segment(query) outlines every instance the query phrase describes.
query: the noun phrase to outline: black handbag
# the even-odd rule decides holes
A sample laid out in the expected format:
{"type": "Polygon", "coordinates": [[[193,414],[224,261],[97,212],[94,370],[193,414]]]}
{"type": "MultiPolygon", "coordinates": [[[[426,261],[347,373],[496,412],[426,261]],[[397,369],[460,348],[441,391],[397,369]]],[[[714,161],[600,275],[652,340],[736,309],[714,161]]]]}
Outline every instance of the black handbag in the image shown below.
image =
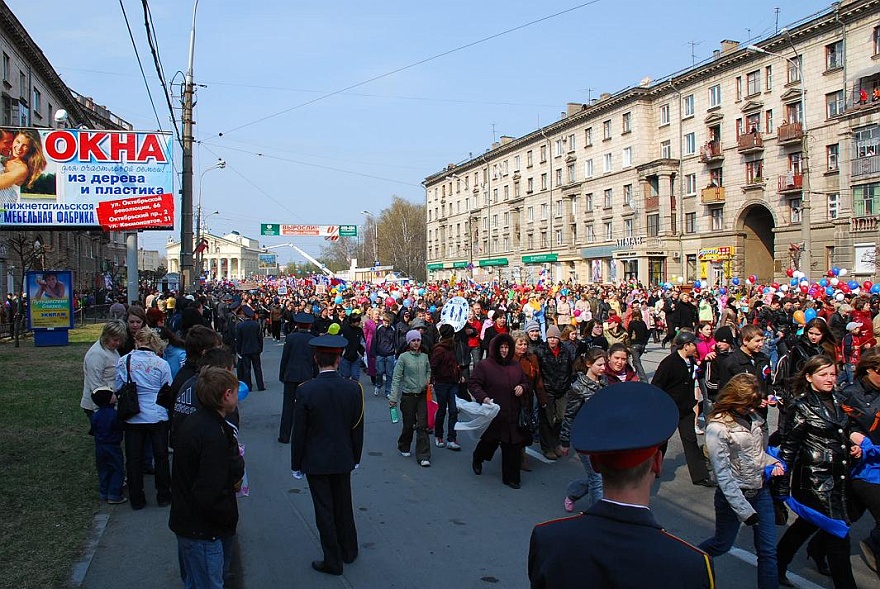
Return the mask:
{"type": "Polygon", "coordinates": [[[175,404],[175,395],[171,386],[172,385],[166,383],[162,385],[157,394],[156,404],[171,412],[175,404]]]}
{"type": "Polygon", "coordinates": [[[129,354],[126,359],[127,377],[127,382],[116,392],[117,402],[117,414],[119,419],[124,421],[140,413],[137,387],[136,383],[132,381],[130,367],[131,358],[129,354]]]}
{"type": "Polygon", "coordinates": [[[520,407],[517,425],[518,429],[523,433],[531,434],[535,427],[533,416],[531,409],[522,404],[520,407]]]}

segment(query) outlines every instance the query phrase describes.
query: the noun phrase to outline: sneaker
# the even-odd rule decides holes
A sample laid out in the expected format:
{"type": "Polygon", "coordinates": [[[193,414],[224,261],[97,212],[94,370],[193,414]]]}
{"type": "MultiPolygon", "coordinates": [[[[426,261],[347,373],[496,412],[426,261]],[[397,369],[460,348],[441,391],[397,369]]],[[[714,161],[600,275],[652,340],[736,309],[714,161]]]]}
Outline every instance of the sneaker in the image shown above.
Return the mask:
{"type": "Polygon", "coordinates": [[[442,437],[436,437],[435,442],[435,443],[438,448],[442,448],[446,447],[446,443],[444,441],[442,437]]]}
{"type": "Polygon", "coordinates": [[[113,499],[108,499],[108,504],[115,505],[123,504],[127,502],[129,500],[128,499],[124,497],[119,497],[121,498],[113,499]]]}
{"type": "Polygon", "coordinates": [[[380,393],[380,390],[378,386],[376,387],[374,387],[374,391],[373,395],[378,397],[380,393]]]}
{"type": "Polygon", "coordinates": [[[698,435],[704,435],[705,433],[704,429],[697,425],[696,427],[695,425],[695,433],[698,435]]]}
{"type": "Polygon", "coordinates": [[[411,457],[411,452],[407,451],[406,452],[402,451],[401,450],[400,455],[403,457],[411,457]]]}
{"type": "Polygon", "coordinates": [[[430,461],[427,459],[422,459],[421,461],[420,459],[419,465],[423,467],[430,467],[431,465],[430,461]]]}
{"type": "Polygon", "coordinates": [[[447,449],[449,449],[455,451],[460,451],[461,447],[456,441],[452,440],[453,441],[448,441],[446,445],[447,449]]]}
{"type": "Polygon", "coordinates": [[[570,498],[571,497],[566,496],[564,500],[564,508],[566,512],[570,513],[574,511],[575,507],[575,501],[570,498]]]}

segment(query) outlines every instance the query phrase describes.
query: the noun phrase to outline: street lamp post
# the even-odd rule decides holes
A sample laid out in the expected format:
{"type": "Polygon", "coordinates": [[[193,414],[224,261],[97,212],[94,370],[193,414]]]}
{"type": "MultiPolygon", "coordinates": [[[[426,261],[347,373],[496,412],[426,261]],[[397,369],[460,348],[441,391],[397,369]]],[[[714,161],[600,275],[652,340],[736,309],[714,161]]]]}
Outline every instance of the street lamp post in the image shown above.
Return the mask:
{"type": "MultiPolygon", "coordinates": [[[[802,176],[801,221],[801,256],[806,256],[806,263],[800,263],[800,270],[809,277],[811,270],[811,220],[810,187],[809,142],[808,138],[807,115],[805,105],[805,97],[806,91],[803,67],[796,50],[792,43],[792,49],[795,53],[796,59],[789,58],[784,55],[764,49],[755,45],[748,46],[747,50],[752,52],[770,55],[786,60],[797,71],[801,88],[800,97],[800,113],[802,129],[801,143],[802,147],[802,176]]],[[[787,35],[787,31],[783,28],[783,33],[787,35]]]]}
{"type": "Polygon", "coordinates": [[[377,266],[379,265],[378,251],[378,222],[376,217],[369,211],[364,210],[360,213],[371,219],[374,228],[373,243],[374,264],[377,266]]]}
{"type": "MultiPolygon", "coordinates": [[[[202,183],[204,175],[208,172],[215,169],[224,169],[227,163],[221,159],[217,163],[207,168],[200,174],[197,210],[196,233],[196,252],[197,260],[195,265],[198,274],[200,277],[203,271],[202,264],[202,256],[200,247],[202,238],[201,230],[202,224],[202,183]]],[[[216,211],[212,214],[219,214],[219,211],[216,211]]]]}

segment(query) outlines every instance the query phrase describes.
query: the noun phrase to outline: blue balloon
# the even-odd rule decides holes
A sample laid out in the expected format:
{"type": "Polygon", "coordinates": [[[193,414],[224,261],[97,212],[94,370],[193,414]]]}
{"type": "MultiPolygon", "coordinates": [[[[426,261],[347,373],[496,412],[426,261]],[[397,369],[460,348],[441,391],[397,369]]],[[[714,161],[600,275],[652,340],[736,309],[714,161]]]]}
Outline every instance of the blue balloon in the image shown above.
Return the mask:
{"type": "Polygon", "coordinates": [[[336,304],[340,304],[343,302],[343,298],[341,295],[337,295],[334,300],[336,304]]]}
{"type": "Polygon", "coordinates": [[[371,302],[376,302],[378,298],[378,294],[374,292],[375,293],[371,293],[369,298],[371,302]]]}
{"type": "Polygon", "coordinates": [[[817,317],[817,313],[815,309],[811,308],[807,308],[804,312],[805,321],[808,322],[817,317]]]}
{"type": "Polygon", "coordinates": [[[854,280],[850,280],[847,284],[850,289],[850,290],[854,290],[860,287],[858,282],[854,280]]]}
{"type": "Polygon", "coordinates": [[[798,284],[798,279],[796,278],[791,278],[789,283],[791,287],[792,286],[797,286],[798,284]]]}
{"type": "Polygon", "coordinates": [[[840,272],[840,268],[835,266],[835,267],[832,268],[832,272],[834,276],[839,276],[840,272]]]}
{"type": "Polygon", "coordinates": [[[700,280],[695,280],[693,285],[695,289],[696,288],[701,288],[702,286],[702,284],[700,280]]]}
{"type": "Polygon", "coordinates": [[[429,309],[429,312],[432,313],[436,312],[437,309],[435,305],[431,305],[429,309]]]}
{"type": "Polygon", "coordinates": [[[819,285],[824,288],[829,286],[829,282],[826,278],[822,278],[819,282],[819,285]]]}
{"type": "Polygon", "coordinates": [[[238,396],[238,401],[242,401],[247,398],[250,391],[249,387],[243,381],[239,381],[238,396]]]}
{"type": "Polygon", "coordinates": [[[738,286],[740,283],[740,279],[736,277],[733,277],[731,283],[732,281],[733,285],[738,286]]]}
{"type": "Polygon", "coordinates": [[[727,294],[727,290],[725,287],[721,287],[719,290],[719,291],[721,295],[725,295],[727,294]]]}
{"type": "Polygon", "coordinates": [[[403,303],[402,303],[405,308],[409,308],[411,305],[411,300],[407,298],[403,300],[403,303]]]}
{"type": "Polygon", "coordinates": [[[875,284],[871,287],[870,292],[873,294],[880,294],[880,284],[875,284]]]}
{"type": "Polygon", "coordinates": [[[827,286],[825,289],[825,291],[826,295],[831,296],[834,294],[834,290],[831,286],[827,286]]]}

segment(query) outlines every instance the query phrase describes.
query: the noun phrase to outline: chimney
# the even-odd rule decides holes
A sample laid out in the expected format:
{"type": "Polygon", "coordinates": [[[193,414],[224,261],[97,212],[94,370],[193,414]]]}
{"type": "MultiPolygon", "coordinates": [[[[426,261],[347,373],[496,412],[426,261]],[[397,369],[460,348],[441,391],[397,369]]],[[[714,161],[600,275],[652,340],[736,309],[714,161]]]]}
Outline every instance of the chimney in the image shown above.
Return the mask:
{"type": "Polygon", "coordinates": [[[602,101],[606,100],[610,98],[611,98],[611,94],[606,92],[601,94],[600,95],[599,100],[602,101]]]}
{"type": "Polygon", "coordinates": [[[717,59],[716,60],[721,56],[721,51],[717,49],[713,51],[713,59],[717,59]]]}
{"type": "Polygon", "coordinates": [[[570,116],[579,112],[586,109],[586,105],[581,103],[573,103],[569,102],[571,103],[567,103],[567,115],[570,116]]]}
{"type": "Polygon", "coordinates": [[[721,54],[723,55],[736,50],[739,48],[739,42],[731,40],[721,40],[721,54]]]}
{"type": "Polygon", "coordinates": [[[514,140],[514,138],[515,137],[502,135],[500,138],[500,143],[502,146],[508,144],[514,140]]]}
{"type": "Polygon", "coordinates": [[[493,142],[492,145],[491,149],[496,149],[502,145],[498,142],[493,142]]]}

